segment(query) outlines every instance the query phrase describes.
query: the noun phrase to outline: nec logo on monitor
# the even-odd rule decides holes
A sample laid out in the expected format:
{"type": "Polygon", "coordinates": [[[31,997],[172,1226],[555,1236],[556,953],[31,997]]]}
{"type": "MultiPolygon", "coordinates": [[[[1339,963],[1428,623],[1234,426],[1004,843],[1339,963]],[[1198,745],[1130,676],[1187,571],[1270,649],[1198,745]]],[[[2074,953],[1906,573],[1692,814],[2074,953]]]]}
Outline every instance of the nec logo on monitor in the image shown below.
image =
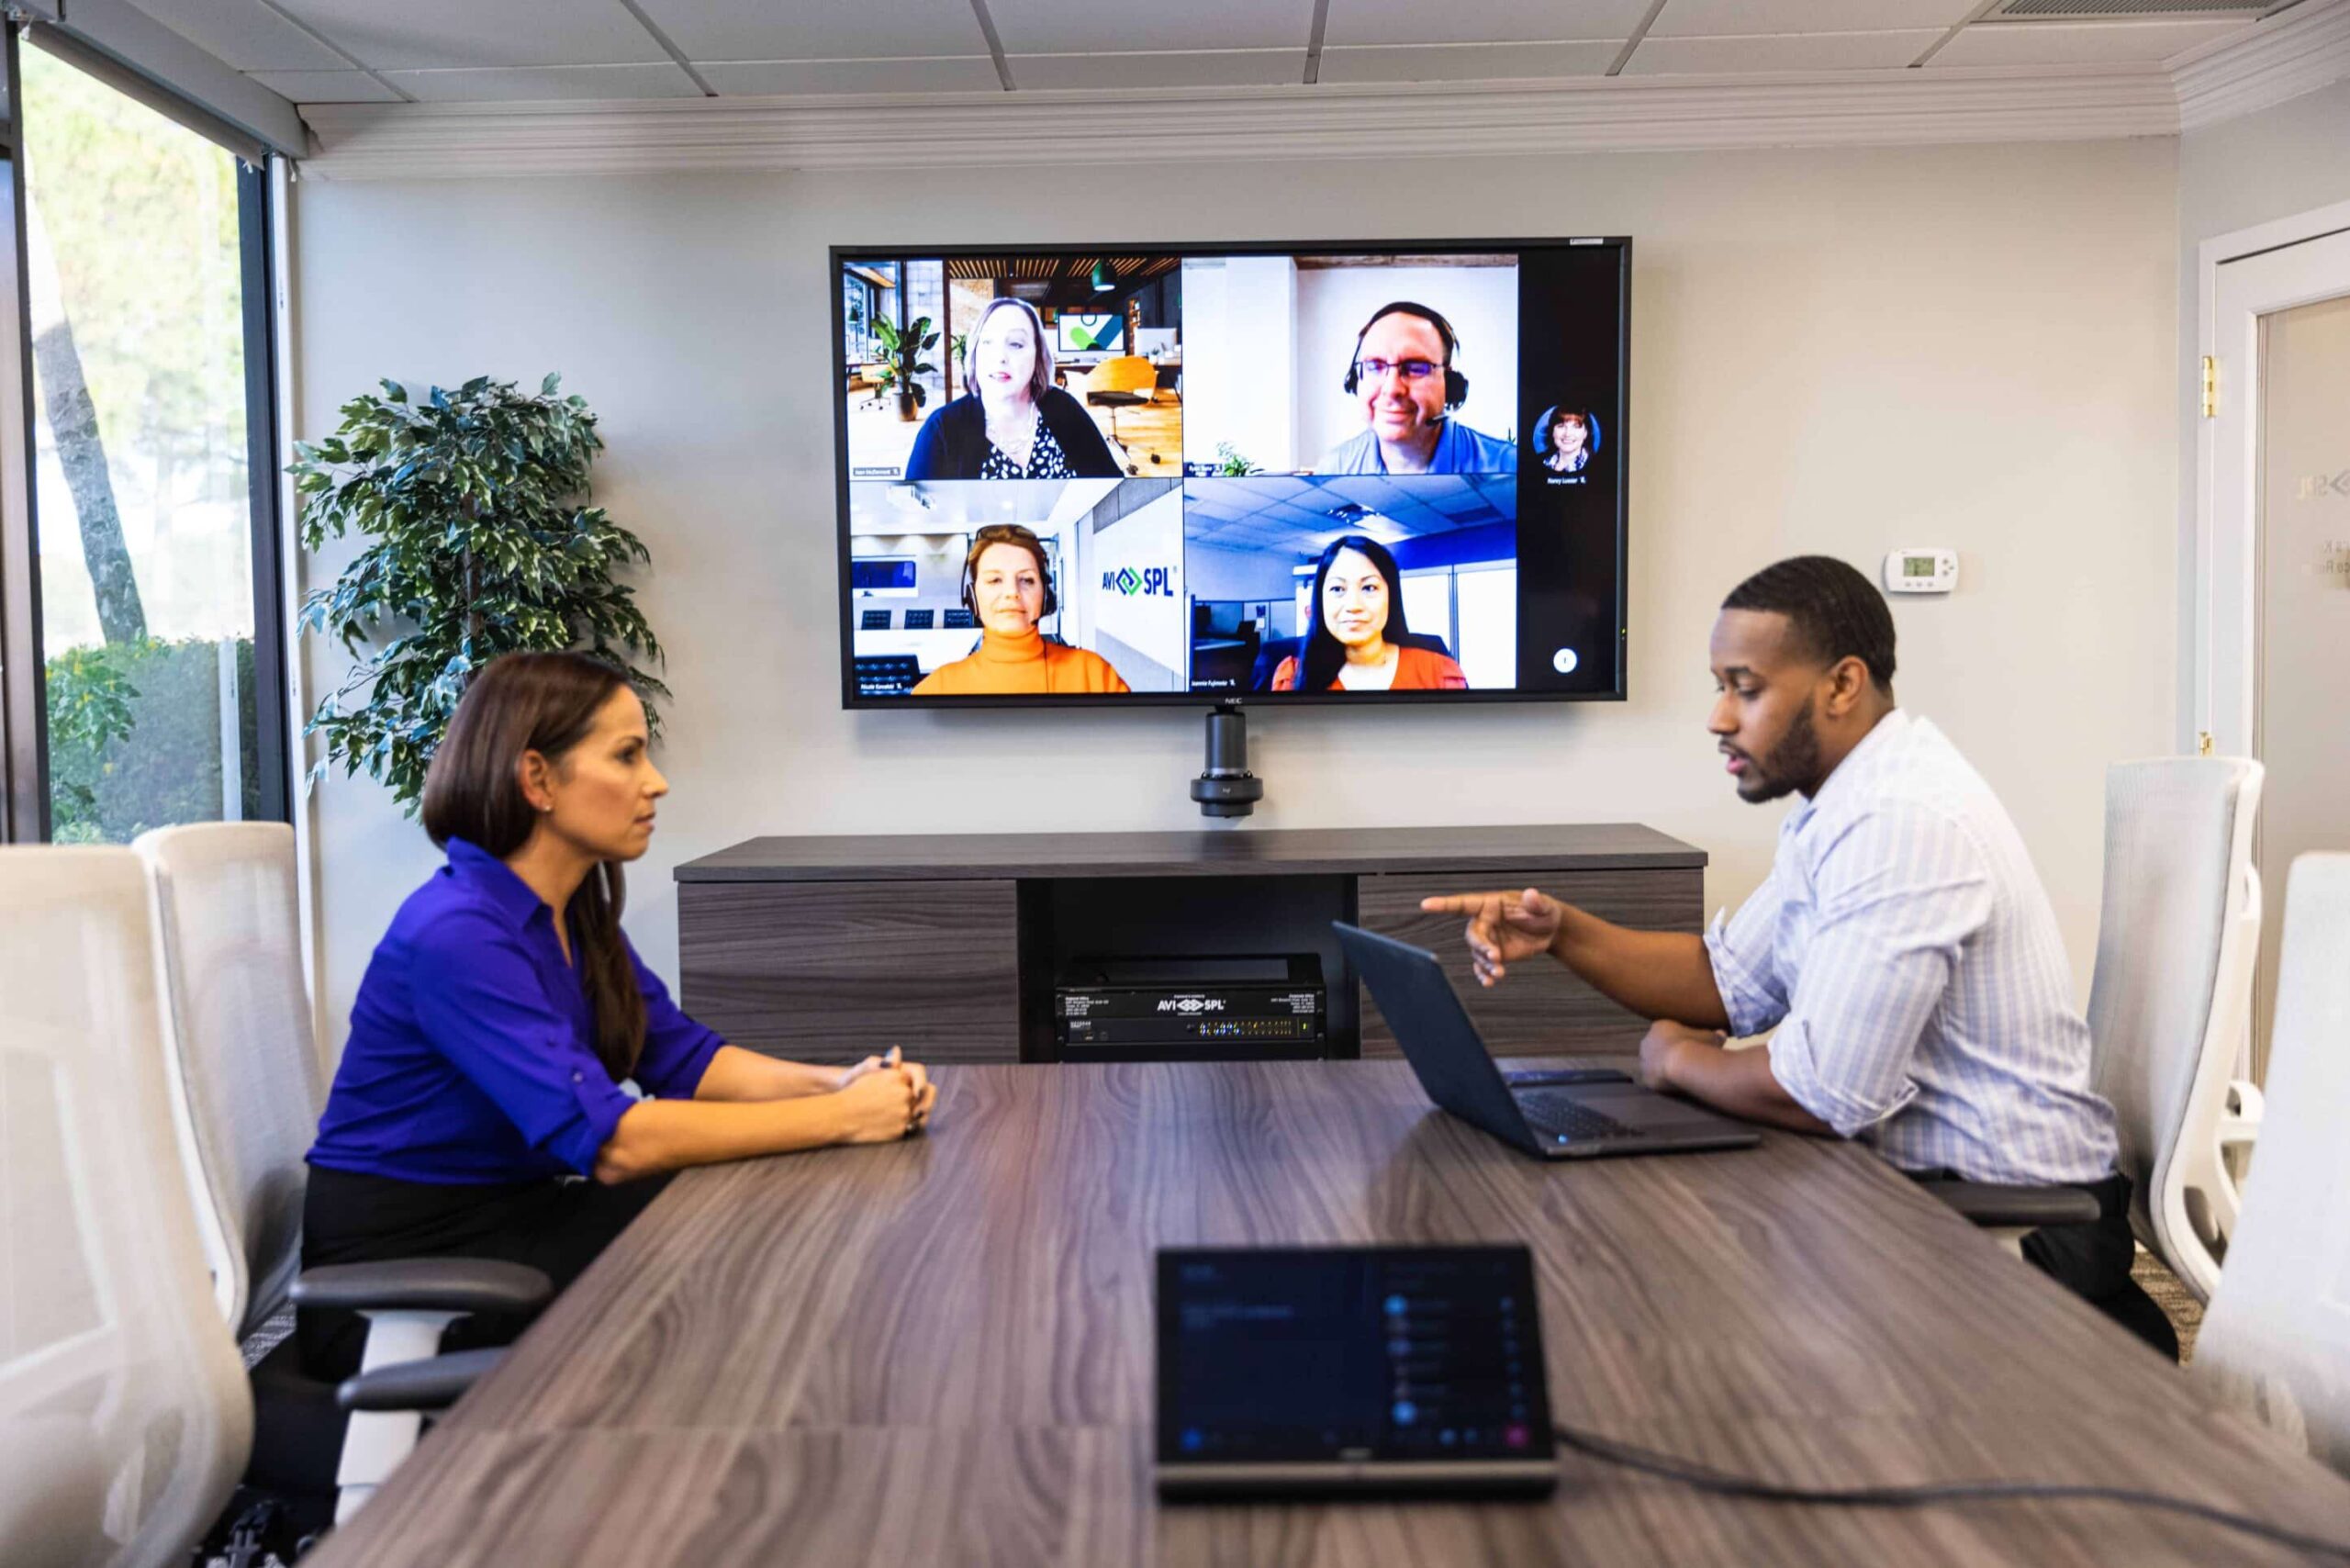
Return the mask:
{"type": "Polygon", "coordinates": [[[1104,572],[1102,578],[1102,589],[1127,597],[1175,597],[1171,570],[1164,566],[1150,566],[1138,571],[1130,566],[1114,572],[1104,572]]]}

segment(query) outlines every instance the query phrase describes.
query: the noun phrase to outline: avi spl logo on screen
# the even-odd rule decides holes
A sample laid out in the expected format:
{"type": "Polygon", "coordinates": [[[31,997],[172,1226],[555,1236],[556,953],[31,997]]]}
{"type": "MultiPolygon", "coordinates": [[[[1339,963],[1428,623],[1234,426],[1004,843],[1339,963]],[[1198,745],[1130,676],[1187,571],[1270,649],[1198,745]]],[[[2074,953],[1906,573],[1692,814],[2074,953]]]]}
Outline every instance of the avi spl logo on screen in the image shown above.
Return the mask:
{"type": "Polygon", "coordinates": [[[1104,572],[1102,585],[1104,591],[1116,593],[1127,597],[1175,597],[1171,568],[1164,566],[1149,566],[1139,569],[1126,566],[1113,572],[1104,572]]]}

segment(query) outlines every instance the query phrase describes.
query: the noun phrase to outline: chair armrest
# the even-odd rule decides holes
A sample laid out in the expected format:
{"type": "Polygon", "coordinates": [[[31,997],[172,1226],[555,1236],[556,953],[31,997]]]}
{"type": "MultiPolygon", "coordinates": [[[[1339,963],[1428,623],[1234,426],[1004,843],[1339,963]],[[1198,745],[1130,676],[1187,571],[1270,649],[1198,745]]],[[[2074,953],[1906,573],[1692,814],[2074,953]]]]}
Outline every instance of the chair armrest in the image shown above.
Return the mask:
{"type": "Polygon", "coordinates": [[[524,1265],[491,1260],[459,1258],[421,1258],[321,1267],[305,1271],[294,1281],[289,1293],[296,1305],[309,1307],[366,1311],[531,1312],[544,1305],[554,1294],[551,1280],[542,1271],[524,1265]]]}
{"type": "Polygon", "coordinates": [[[501,1361],[506,1352],[502,1347],[461,1351],[385,1366],[345,1379],[336,1389],[337,1405],[345,1412],[427,1412],[446,1409],[501,1361]]]}
{"type": "Polygon", "coordinates": [[[2100,1217],[2098,1200],[2090,1193],[2073,1186],[2024,1187],[1953,1180],[1921,1182],[1921,1188],[1980,1227],[2036,1228],[2046,1226],[2092,1223],[2100,1217]]]}

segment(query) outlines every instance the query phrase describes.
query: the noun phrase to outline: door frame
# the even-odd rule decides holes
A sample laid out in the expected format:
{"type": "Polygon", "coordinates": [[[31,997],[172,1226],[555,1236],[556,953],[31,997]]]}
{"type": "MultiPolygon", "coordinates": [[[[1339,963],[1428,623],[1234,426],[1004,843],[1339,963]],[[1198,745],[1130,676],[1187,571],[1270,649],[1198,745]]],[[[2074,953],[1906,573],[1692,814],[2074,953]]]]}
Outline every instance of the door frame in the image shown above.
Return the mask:
{"type": "MultiPolygon", "coordinates": [[[[2221,755],[2253,756],[2256,713],[2258,555],[2255,497],[2258,424],[2251,419],[2234,422],[2203,415],[2197,410],[2194,554],[2186,638],[2192,654],[2188,684],[2178,696],[2182,749],[2193,752],[2202,736],[2221,755]],[[2233,438],[2223,447],[2221,439],[2223,421],[2233,438]]],[[[2350,273],[2343,275],[2341,288],[2284,289],[2231,309],[2229,321],[2220,320],[2221,267],[2313,241],[2350,233],[2350,201],[2205,240],[2198,249],[2198,366],[2211,361],[2221,407],[2245,409],[2258,389],[2255,376],[2259,316],[2350,292],[2350,273]]]]}

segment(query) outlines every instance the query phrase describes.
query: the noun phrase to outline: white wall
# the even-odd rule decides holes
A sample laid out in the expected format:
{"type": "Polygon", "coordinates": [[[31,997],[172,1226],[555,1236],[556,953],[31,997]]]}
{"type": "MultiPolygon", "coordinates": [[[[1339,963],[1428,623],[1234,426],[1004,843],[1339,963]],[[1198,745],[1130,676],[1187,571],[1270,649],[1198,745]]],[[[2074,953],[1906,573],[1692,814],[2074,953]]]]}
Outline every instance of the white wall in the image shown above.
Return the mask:
{"type": "Polygon", "coordinates": [[[2203,241],[2350,200],[2350,80],[2249,116],[2186,133],[2179,141],[2179,218],[2180,282],[2177,409],[2180,457],[2178,498],[2177,684],[2181,694],[2175,731],[2179,748],[2193,746],[2194,718],[2184,700],[2193,682],[2197,454],[2199,418],[2199,253],[2203,241]]]}
{"type": "Polygon", "coordinates": [[[1297,271],[1290,258],[1275,256],[1236,256],[1187,262],[1183,273],[1184,357],[1184,444],[1187,462],[1216,462],[1218,444],[1226,443],[1268,472],[1290,472],[1311,457],[1298,447],[1295,373],[1297,271]]]}
{"type": "MultiPolygon", "coordinates": [[[[443,381],[560,371],[603,417],[599,499],[651,546],[641,602],[670,648],[666,768],[676,788],[633,887],[629,926],[650,963],[675,975],[674,865],[755,834],[1200,828],[1184,787],[1202,765],[1197,711],[844,712],[838,707],[828,243],[970,242],[1554,232],[1635,235],[1628,703],[1258,713],[1252,757],[1269,797],[1242,832],[1286,826],[1639,820],[1709,851],[1708,903],[1742,898],[1764,872],[1782,808],[1737,803],[1701,723],[1712,691],[1704,653],[1716,603],[1744,572],[1794,551],[1831,551],[1871,567],[1893,545],[1954,545],[1964,572],[1954,598],[1897,603],[1903,702],[1940,722],[2005,796],[2051,889],[2084,991],[2094,945],[2103,766],[2168,748],[2172,707],[2177,256],[2175,143],[2143,142],[1302,165],[1270,161],[1133,171],[1151,197],[1121,218],[997,201],[965,172],[298,185],[299,430],[319,436],[340,401],[381,375],[443,381]],[[1399,214],[1396,190],[1427,198],[1399,214]]],[[[435,856],[373,785],[333,780],[319,790],[325,1005],[338,1036],[372,944],[435,856]]],[[[328,689],[341,661],[313,643],[309,689],[328,689]]],[[[1023,179],[1037,190],[1081,184],[1042,171],[1023,179]]],[[[349,556],[310,562],[312,583],[349,556]]]]}

